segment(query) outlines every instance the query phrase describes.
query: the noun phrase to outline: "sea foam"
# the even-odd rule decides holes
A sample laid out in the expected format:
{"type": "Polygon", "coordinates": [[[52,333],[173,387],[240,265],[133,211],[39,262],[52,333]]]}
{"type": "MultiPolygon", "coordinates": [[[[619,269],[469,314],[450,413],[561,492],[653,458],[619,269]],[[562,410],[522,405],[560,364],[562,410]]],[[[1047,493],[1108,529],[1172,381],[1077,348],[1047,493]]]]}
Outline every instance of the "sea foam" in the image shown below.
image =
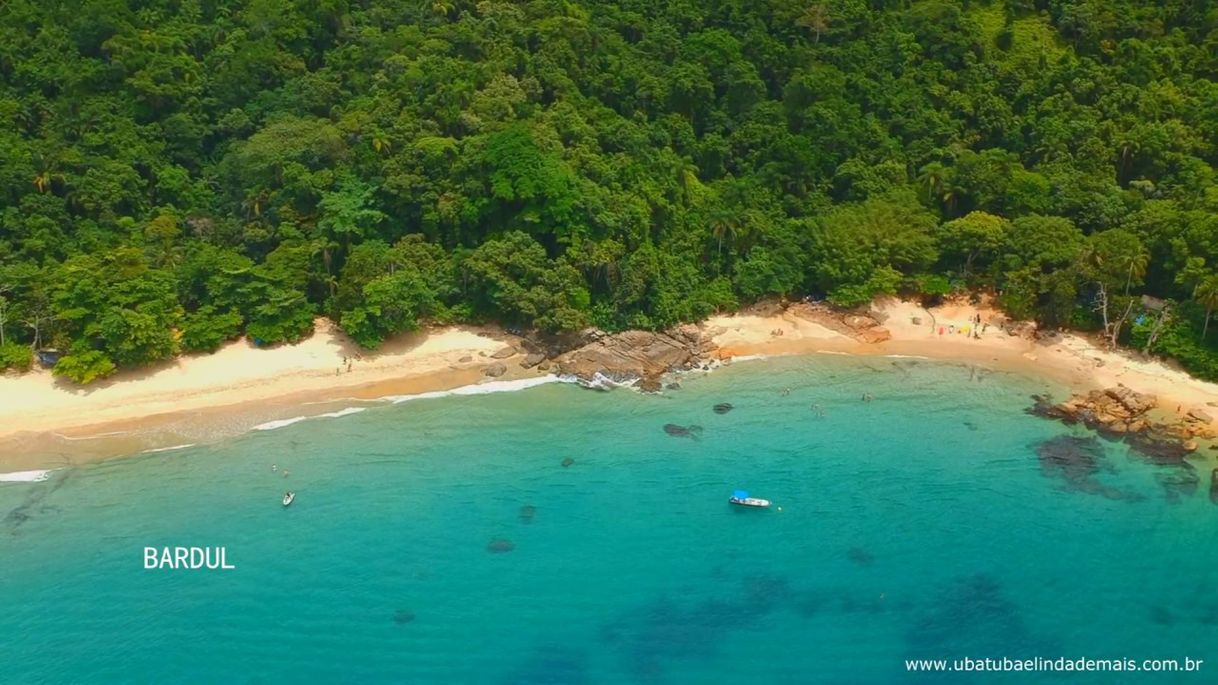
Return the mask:
{"type": "Polygon", "coordinates": [[[366,411],[366,408],[354,407],[349,407],[338,411],[308,416],[299,416],[267,422],[253,426],[250,430],[255,430],[264,431],[277,429],[303,421],[311,419],[326,418],[337,418],[366,411]]]}
{"type": "Polygon", "coordinates": [[[143,453],[157,453],[178,450],[193,447],[196,443],[186,443],[172,446],[148,449],[143,451],[143,453]]]}
{"type": "Polygon", "coordinates": [[[44,481],[48,479],[53,470],[31,470],[27,471],[4,473],[0,473],[0,482],[37,482],[44,481]]]}
{"type": "Polygon", "coordinates": [[[463,386],[454,389],[442,391],[434,391],[408,395],[395,395],[387,396],[383,398],[395,404],[416,400],[438,398],[450,396],[477,395],[517,391],[545,384],[560,382],[573,382],[569,379],[551,375],[545,376],[507,381],[492,381],[478,384],[463,386]]]}

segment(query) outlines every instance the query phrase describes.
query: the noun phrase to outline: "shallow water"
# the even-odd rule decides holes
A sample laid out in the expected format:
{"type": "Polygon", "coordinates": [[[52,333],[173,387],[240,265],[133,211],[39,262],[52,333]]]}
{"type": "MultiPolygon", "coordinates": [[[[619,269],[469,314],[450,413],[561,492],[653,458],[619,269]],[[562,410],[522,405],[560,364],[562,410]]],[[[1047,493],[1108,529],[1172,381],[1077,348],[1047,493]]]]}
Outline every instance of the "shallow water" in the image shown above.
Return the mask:
{"type": "MultiPolygon", "coordinates": [[[[0,482],[0,680],[5,682],[134,681],[570,683],[703,683],[738,674],[773,683],[910,681],[906,658],[1205,658],[1218,670],[1218,508],[1208,500],[1210,457],[1191,470],[1150,465],[1117,443],[1060,440],[1091,435],[1022,413],[1041,381],[912,359],[820,357],[752,361],[686,380],[664,396],[591,392],[563,383],[498,394],[436,396],[257,431],[235,439],[56,471],[43,481],[0,482]],[[144,546],[224,546],[232,571],[144,570],[144,546]],[[770,511],[733,509],[725,500],[738,487],[776,503],[770,511]],[[685,438],[666,434],[667,423],[702,426],[685,438]],[[279,504],[286,489],[298,492],[292,508],[279,504]],[[711,411],[721,401],[736,407],[724,415],[711,411]]],[[[1105,675],[1010,675],[1011,682],[1198,682],[1206,676],[1105,675]]]]}

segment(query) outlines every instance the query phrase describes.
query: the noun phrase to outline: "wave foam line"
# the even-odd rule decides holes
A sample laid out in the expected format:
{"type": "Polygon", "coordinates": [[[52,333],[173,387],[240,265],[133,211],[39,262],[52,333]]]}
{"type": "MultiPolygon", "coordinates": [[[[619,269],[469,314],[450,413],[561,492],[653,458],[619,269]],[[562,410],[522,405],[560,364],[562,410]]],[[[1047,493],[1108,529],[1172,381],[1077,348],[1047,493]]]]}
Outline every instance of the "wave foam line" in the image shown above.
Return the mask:
{"type": "Polygon", "coordinates": [[[262,431],[273,430],[307,420],[321,418],[337,418],[366,411],[366,408],[356,407],[349,407],[338,411],[308,416],[299,416],[267,422],[253,426],[250,430],[257,430],[262,431]]]}
{"type": "Polygon", "coordinates": [[[196,443],[186,443],[183,444],[165,447],[148,449],[143,451],[142,453],[157,453],[178,450],[193,447],[196,443]]]}
{"type": "Polygon", "coordinates": [[[918,355],[888,354],[886,355],[881,355],[886,358],[901,359],[931,360],[927,356],[918,355]]]}
{"type": "Polygon", "coordinates": [[[730,360],[733,363],[762,360],[770,358],[770,355],[760,354],[752,354],[750,355],[740,355],[731,357],[730,360]]]}
{"type": "Polygon", "coordinates": [[[101,433],[92,435],[77,437],[72,437],[57,433],[52,433],[58,438],[69,441],[79,441],[99,439],[104,437],[108,437],[127,434],[133,431],[113,431],[111,432],[101,433]]]}
{"type": "Polygon", "coordinates": [[[38,482],[47,480],[54,469],[49,470],[33,470],[17,472],[4,473],[0,473],[0,482],[38,482]]]}
{"type": "Polygon", "coordinates": [[[550,383],[573,382],[570,380],[553,375],[507,381],[493,381],[459,387],[451,390],[426,392],[412,395],[393,395],[382,398],[396,404],[417,400],[456,396],[479,395],[506,392],[512,392],[550,383]]]}

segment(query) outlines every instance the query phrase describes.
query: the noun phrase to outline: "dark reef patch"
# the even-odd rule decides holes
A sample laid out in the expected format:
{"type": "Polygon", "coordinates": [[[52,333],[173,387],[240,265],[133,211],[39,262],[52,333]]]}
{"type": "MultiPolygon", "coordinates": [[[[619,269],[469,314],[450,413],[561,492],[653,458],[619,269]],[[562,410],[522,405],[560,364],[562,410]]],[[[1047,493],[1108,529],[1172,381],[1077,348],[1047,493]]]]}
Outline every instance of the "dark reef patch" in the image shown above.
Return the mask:
{"type": "Polygon", "coordinates": [[[730,403],[718,403],[713,406],[713,411],[717,414],[725,414],[733,410],[735,406],[730,403]]]}
{"type": "Polygon", "coordinates": [[[415,620],[416,616],[413,612],[407,609],[397,609],[394,614],[393,619],[394,623],[398,625],[403,625],[411,623],[415,620]]]}
{"type": "Polygon", "coordinates": [[[520,507],[519,512],[519,518],[522,523],[532,523],[536,514],[536,506],[526,504],[520,507]]]}
{"type": "Polygon", "coordinates": [[[510,552],[515,549],[514,543],[509,540],[500,538],[495,538],[490,541],[487,546],[487,551],[494,554],[510,552]]]}
{"type": "Polygon", "coordinates": [[[565,468],[571,466],[576,463],[574,459],[570,457],[565,457],[561,462],[561,466],[565,468]]]}
{"type": "Polygon", "coordinates": [[[543,644],[533,649],[529,655],[520,666],[502,677],[498,682],[507,685],[569,685],[578,685],[591,682],[588,675],[588,658],[583,652],[561,644],[543,644]]]}
{"type": "Polygon", "coordinates": [[[858,547],[852,547],[847,552],[847,558],[852,562],[860,566],[870,566],[874,561],[874,556],[868,550],[858,547]]]}
{"type": "Polygon", "coordinates": [[[1093,494],[1116,500],[1136,500],[1140,497],[1103,483],[1096,478],[1101,473],[1111,473],[1116,471],[1108,462],[1102,445],[1096,437],[1059,436],[1038,443],[1035,448],[1042,472],[1046,477],[1060,479],[1071,490],[1093,494]]]}
{"type": "Polygon", "coordinates": [[[1030,633],[1016,604],[1005,597],[999,581],[990,575],[980,573],[958,579],[948,584],[936,599],[907,626],[905,639],[910,658],[936,658],[929,655],[949,653],[970,654],[1005,654],[1014,659],[1056,653],[1055,643],[1030,633]]]}
{"type": "Polygon", "coordinates": [[[693,425],[685,426],[669,423],[663,426],[664,432],[670,436],[675,437],[686,437],[697,440],[703,429],[700,425],[693,425]]]}

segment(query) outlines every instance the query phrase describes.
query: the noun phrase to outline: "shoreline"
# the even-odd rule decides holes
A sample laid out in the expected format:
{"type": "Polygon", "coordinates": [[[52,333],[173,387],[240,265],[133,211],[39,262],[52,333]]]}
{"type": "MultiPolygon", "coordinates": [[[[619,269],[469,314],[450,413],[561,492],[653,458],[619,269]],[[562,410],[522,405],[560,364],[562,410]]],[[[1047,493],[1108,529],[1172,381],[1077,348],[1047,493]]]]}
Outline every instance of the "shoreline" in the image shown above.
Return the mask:
{"type": "MultiPolygon", "coordinates": [[[[517,382],[556,376],[537,367],[525,368],[521,340],[493,328],[452,327],[428,329],[394,339],[375,353],[361,352],[331,323],[319,318],[314,334],[300,343],[261,351],[239,340],[210,355],[184,356],[152,369],[127,372],[85,390],[58,383],[47,370],[0,377],[0,478],[118,457],[209,444],[257,429],[267,429],[307,419],[336,418],[393,401],[392,397],[451,391],[490,382],[517,382]],[[504,367],[492,378],[485,373],[491,365],[504,367]]],[[[1159,397],[1158,415],[1171,415],[1218,406],[1218,385],[1198,380],[1164,364],[1104,350],[1075,333],[1039,339],[1006,333],[998,323],[1002,315],[989,307],[950,303],[928,310],[911,303],[888,299],[873,304],[871,314],[885,334],[871,343],[845,333],[799,307],[710,317],[700,327],[719,346],[715,356],[725,361],[741,357],[816,354],[905,357],[979,365],[1028,377],[1048,379],[1077,392],[1121,385],[1159,397]],[[994,322],[978,340],[947,329],[960,330],[977,315],[994,322]]]]}

